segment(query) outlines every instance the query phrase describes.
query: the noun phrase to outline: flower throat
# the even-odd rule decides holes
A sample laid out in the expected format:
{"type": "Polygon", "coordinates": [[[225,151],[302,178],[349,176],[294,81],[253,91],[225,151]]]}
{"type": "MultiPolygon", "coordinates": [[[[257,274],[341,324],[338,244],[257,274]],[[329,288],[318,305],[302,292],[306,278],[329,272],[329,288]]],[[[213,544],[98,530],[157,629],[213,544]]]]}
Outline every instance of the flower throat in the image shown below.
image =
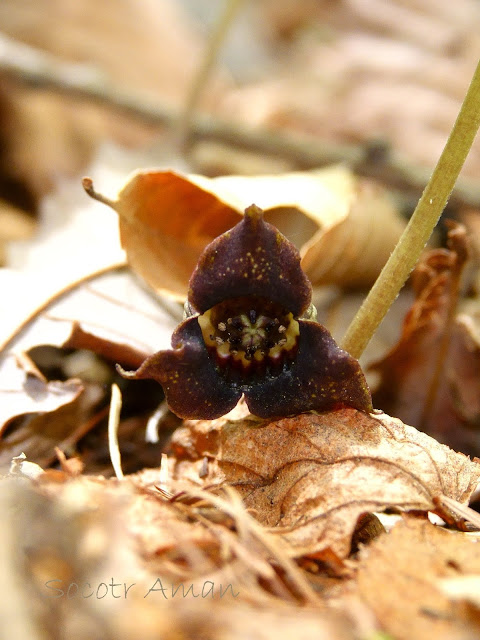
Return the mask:
{"type": "Polygon", "coordinates": [[[208,349],[222,368],[229,365],[240,367],[245,371],[250,373],[252,369],[263,369],[267,366],[275,371],[282,368],[284,364],[293,359],[298,347],[299,328],[298,323],[290,312],[277,303],[257,296],[245,296],[225,300],[208,310],[198,318],[204,340],[208,349]]]}

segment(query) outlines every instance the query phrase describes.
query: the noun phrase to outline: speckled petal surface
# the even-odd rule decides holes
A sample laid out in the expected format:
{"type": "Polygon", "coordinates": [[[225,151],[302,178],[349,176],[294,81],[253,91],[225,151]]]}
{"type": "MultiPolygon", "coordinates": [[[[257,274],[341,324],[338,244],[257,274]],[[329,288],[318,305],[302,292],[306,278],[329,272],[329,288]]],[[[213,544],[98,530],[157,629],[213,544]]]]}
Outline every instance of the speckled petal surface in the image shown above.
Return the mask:
{"type": "Polygon", "coordinates": [[[214,419],[227,413],[236,405],[243,391],[226,383],[218,374],[205,346],[197,317],[193,317],[186,320],[179,325],[172,336],[172,350],[160,351],[147,358],[135,372],[124,373],[128,378],[139,379],[150,378],[156,380],[163,386],[169,408],[178,416],[185,419],[214,419]]]}
{"type": "Polygon", "coordinates": [[[262,418],[274,418],[292,415],[312,410],[325,411],[344,405],[368,412],[372,411],[371,397],[362,371],[358,362],[346,352],[338,347],[329,333],[323,326],[315,322],[303,320],[299,322],[300,326],[299,350],[295,361],[288,370],[276,377],[269,377],[263,382],[245,389],[245,396],[250,412],[262,418]]]}
{"type": "Polygon", "coordinates": [[[189,301],[198,312],[203,313],[217,304],[231,297],[252,296],[264,297],[280,304],[297,316],[301,316],[310,304],[311,296],[311,285],[300,266],[300,257],[295,247],[274,227],[263,220],[263,212],[257,206],[253,205],[246,210],[244,218],[235,227],[218,237],[205,249],[191,278],[188,297],[189,301]]]}

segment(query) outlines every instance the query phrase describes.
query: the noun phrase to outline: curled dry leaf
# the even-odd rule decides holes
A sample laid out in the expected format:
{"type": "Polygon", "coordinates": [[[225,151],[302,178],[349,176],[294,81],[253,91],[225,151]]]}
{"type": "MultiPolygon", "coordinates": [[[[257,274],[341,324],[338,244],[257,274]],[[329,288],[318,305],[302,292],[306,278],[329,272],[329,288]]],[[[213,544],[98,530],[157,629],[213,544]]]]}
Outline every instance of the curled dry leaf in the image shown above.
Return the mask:
{"type": "Polygon", "coordinates": [[[188,422],[174,434],[171,447],[177,458],[176,473],[179,477],[187,476],[208,486],[229,483],[242,493],[246,507],[252,509],[259,521],[287,541],[292,555],[317,554],[328,551],[342,558],[349,554],[352,534],[359,518],[364,513],[389,509],[424,511],[435,510],[434,497],[443,494],[465,503],[480,480],[480,465],[398,420],[385,415],[372,416],[347,408],[339,411],[318,414],[306,414],[267,423],[225,417],[215,421],[188,422]],[[209,460],[206,476],[204,457],[209,460]]]}
{"type": "Polygon", "coordinates": [[[474,316],[457,313],[461,277],[468,255],[468,245],[465,227],[452,224],[448,237],[448,249],[436,249],[427,253],[414,272],[413,281],[416,298],[404,321],[401,338],[391,351],[381,360],[370,366],[380,374],[380,383],[374,394],[374,405],[427,432],[448,445],[472,455],[480,454],[480,435],[477,428],[480,405],[478,390],[480,379],[480,345],[474,316]]]}
{"type": "MultiPolygon", "coordinates": [[[[102,399],[103,393],[101,387],[83,383],[79,380],[53,381],[46,383],[27,375],[24,385],[15,392],[18,397],[16,403],[11,403],[9,388],[0,390],[0,398],[5,409],[0,440],[0,473],[6,471],[10,466],[12,458],[22,453],[26,454],[27,458],[44,467],[53,463],[57,458],[54,447],[69,448],[76,444],[85,434],[97,424],[98,418],[92,412],[102,399]]],[[[5,386],[5,380],[2,375],[1,384],[5,386]]],[[[7,372],[2,368],[2,374],[7,372]]]]}
{"type": "Polygon", "coordinates": [[[478,545],[463,534],[446,531],[428,522],[409,518],[393,528],[389,535],[382,536],[365,549],[358,568],[358,589],[362,598],[376,615],[382,628],[394,638],[413,640],[429,638],[470,640],[477,636],[480,629],[478,617],[473,621],[454,601],[459,596],[446,586],[451,578],[458,582],[465,581],[465,587],[475,579],[478,587],[478,575],[480,571],[480,550],[478,545]]]}
{"type": "MultiPolygon", "coordinates": [[[[97,408],[104,397],[106,386],[115,374],[112,364],[119,362],[128,367],[138,367],[145,357],[157,347],[168,346],[171,332],[181,315],[181,308],[169,301],[155,300],[139,286],[127,268],[116,268],[76,283],[36,311],[0,349],[0,467],[7,470],[13,456],[25,452],[29,459],[48,467],[56,458],[55,447],[72,447],[104,417],[104,411],[97,408]],[[60,361],[64,377],[75,379],[47,381],[31,361],[40,358],[45,346],[76,351],[60,361]],[[101,358],[75,359],[78,350],[92,352],[101,358]],[[5,432],[13,419],[32,413],[30,418],[15,423],[15,427],[5,432]],[[90,383],[86,382],[90,367],[96,375],[90,383]],[[105,366],[104,361],[110,362],[112,367],[105,366]]],[[[53,358],[54,349],[48,352],[50,364],[53,358]]]]}
{"type": "Polygon", "coordinates": [[[156,290],[172,293],[183,299],[186,295],[188,280],[202,250],[211,240],[236,224],[240,219],[245,208],[254,203],[265,211],[265,219],[276,226],[300,250],[302,265],[313,285],[333,283],[350,286],[368,285],[375,279],[405,226],[386,194],[380,187],[355,177],[343,166],[308,172],[299,172],[273,176],[228,176],[210,179],[202,176],[184,176],[170,171],[142,170],[132,175],[114,202],[96,193],[90,179],[84,179],[84,186],[90,195],[112,206],[119,214],[121,240],[131,266],[156,290]]]}

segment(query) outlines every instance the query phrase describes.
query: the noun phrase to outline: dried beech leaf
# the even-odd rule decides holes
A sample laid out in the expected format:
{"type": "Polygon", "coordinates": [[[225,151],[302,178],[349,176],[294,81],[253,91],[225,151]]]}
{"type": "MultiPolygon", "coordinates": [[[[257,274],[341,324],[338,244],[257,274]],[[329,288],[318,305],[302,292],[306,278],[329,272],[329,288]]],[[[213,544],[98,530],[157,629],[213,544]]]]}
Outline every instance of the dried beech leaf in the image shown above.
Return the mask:
{"type": "Polygon", "coordinates": [[[480,477],[480,465],[398,420],[385,415],[371,416],[351,409],[319,414],[307,414],[268,423],[224,418],[210,422],[189,422],[174,434],[171,447],[178,460],[176,472],[179,477],[189,477],[208,486],[227,482],[239,490],[247,506],[265,526],[270,527],[290,545],[292,555],[315,554],[329,550],[342,559],[350,552],[351,537],[360,516],[367,512],[389,509],[424,511],[435,510],[434,498],[442,493],[461,502],[467,502],[480,477]],[[209,459],[208,474],[204,475],[204,457],[209,459]]]}
{"type": "MultiPolygon", "coordinates": [[[[302,257],[302,266],[314,285],[330,283],[353,286],[370,284],[380,270],[401,233],[404,225],[385,193],[378,187],[357,178],[342,166],[313,171],[254,177],[228,176],[211,179],[201,176],[185,176],[169,171],[143,170],[134,174],[120,192],[115,202],[107,201],[119,214],[121,239],[131,266],[156,290],[169,292],[185,298],[188,280],[202,250],[211,240],[237,223],[245,208],[254,203],[265,211],[265,220],[273,224],[297,246],[302,257]],[[383,225],[377,225],[380,216],[383,225]]],[[[86,191],[95,197],[91,182],[85,181],[86,191]]]]}
{"type": "Polygon", "coordinates": [[[405,225],[396,212],[386,193],[379,185],[364,180],[358,181],[348,215],[345,219],[328,227],[321,228],[316,234],[302,249],[302,265],[315,285],[334,284],[347,287],[364,287],[372,284],[382,269],[401,234],[405,225]]]}
{"type": "Polygon", "coordinates": [[[172,172],[146,171],[134,174],[119,194],[115,207],[119,215],[121,241],[131,266],[149,284],[158,291],[171,292],[181,298],[185,298],[189,278],[204,247],[214,238],[238,222],[240,214],[215,198],[213,194],[203,191],[183,177],[172,172]]]}
{"type": "Polygon", "coordinates": [[[381,536],[365,550],[358,569],[358,589],[362,598],[376,615],[383,629],[395,638],[413,640],[429,638],[470,640],[478,636],[480,626],[472,627],[470,618],[454,602],[455,598],[443,584],[450,579],[459,580],[477,577],[480,572],[480,550],[478,545],[463,534],[445,531],[427,521],[408,519],[393,528],[390,534],[381,536]]]}
{"type": "Polygon", "coordinates": [[[380,383],[374,394],[374,405],[425,431],[448,445],[472,455],[480,454],[480,437],[477,426],[480,409],[478,390],[480,379],[480,346],[475,318],[457,312],[461,275],[468,256],[467,236],[464,227],[457,225],[450,228],[448,249],[436,249],[427,253],[416,269],[413,277],[416,299],[404,320],[401,338],[389,353],[370,367],[380,373],[380,383]]]}

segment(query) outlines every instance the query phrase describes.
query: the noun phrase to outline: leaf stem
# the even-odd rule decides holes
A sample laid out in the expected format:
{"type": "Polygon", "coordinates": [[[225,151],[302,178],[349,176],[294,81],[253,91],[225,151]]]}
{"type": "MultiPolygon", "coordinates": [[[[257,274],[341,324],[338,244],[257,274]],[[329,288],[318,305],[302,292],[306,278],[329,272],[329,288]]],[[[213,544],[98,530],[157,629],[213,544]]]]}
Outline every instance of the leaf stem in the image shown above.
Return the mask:
{"type": "Polygon", "coordinates": [[[93,180],[89,177],[83,177],[82,180],[82,185],[85,191],[91,198],[96,200],[114,209],[114,211],[117,203],[109,198],[100,193],[96,191],[93,184],[93,180]]]}
{"type": "Polygon", "coordinates": [[[430,179],[405,230],[390,257],[349,327],[340,345],[353,356],[357,358],[361,355],[409,276],[439,219],[444,209],[476,135],[480,122],[480,62],[479,62],[455,123],[442,153],[430,179]]]}

